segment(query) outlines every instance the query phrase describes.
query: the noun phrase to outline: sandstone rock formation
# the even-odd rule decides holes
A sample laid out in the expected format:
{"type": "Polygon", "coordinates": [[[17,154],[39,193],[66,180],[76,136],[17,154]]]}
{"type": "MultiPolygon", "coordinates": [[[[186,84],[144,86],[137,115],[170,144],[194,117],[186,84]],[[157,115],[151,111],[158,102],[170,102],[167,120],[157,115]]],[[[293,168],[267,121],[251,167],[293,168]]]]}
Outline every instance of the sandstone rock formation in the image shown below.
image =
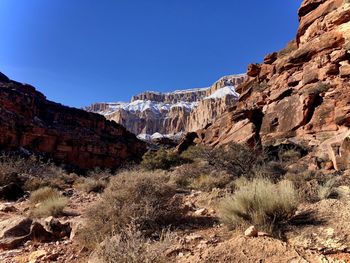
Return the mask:
{"type": "MultiPolygon", "coordinates": [[[[281,139],[289,138],[302,141],[311,146],[320,145],[326,140],[342,134],[348,134],[350,125],[350,30],[350,2],[345,0],[305,0],[299,11],[300,24],[298,30],[296,39],[290,42],[284,50],[267,55],[263,64],[253,64],[248,67],[248,78],[236,89],[240,96],[234,108],[228,109],[211,125],[202,130],[198,130],[196,142],[200,142],[212,145],[221,145],[231,141],[253,143],[272,144],[281,139]]],[[[331,157],[332,161],[339,160],[343,164],[345,159],[346,166],[350,166],[348,158],[349,154],[339,149],[345,142],[337,141],[338,147],[334,154],[339,157],[331,157]]],[[[340,149],[349,149],[347,145],[340,149]]]]}
{"type": "Polygon", "coordinates": [[[43,153],[55,160],[60,161],[77,166],[81,168],[104,167],[117,167],[128,160],[139,160],[142,156],[146,149],[145,144],[139,140],[122,126],[114,122],[106,120],[103,116],[77,109],[64,106],[47,100],[43,94],[35,90],[32,86],[9,80],[5,75],[0,74],[0,150],[15,150],[21,148],[37,153],[43,153]]]}
{"type": "Polygon", "coordinates": [[[243,82],[245,75],[232,75],[221,78],[210,87],[204,88],[185,90],[180,90],[168,93],[163,93],[148,91],[132,97],[131,103],[96,103],[86,108],[86,110],[99,113],[103,115],[107,118],[121,124],[134,134],[141,135],[140,138],[144,139],[151,138],[150,136],[156,133],[156,137],[164,135],[173,135],[188,131],[193,131],[203,127],[210,123],[226,109],[234,105],[237,98],[234,87],[243,82]]]}

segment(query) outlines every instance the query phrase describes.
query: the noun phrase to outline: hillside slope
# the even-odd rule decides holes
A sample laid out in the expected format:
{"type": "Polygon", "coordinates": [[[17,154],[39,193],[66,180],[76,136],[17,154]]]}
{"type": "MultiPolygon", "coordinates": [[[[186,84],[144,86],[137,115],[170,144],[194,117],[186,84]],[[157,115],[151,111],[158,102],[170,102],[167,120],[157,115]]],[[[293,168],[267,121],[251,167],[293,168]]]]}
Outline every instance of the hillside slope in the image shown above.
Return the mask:
{"type": "Polygon", "coordinates": [[[32,86],[9,80],[6,76],[0,73],[0,150],[14,150],[23,149],[38,153],[42,153],[47,155],[55,160],[60,161],[83,168],[106,167],[112,168],[117,167],[128,160],[139,160],[142,156],[146,149],[145,145],[123,127],[115,122],[109,121],[100,115],[73,108],[70,108],[47,100],[44,95],[34,89],[32,86]]]}

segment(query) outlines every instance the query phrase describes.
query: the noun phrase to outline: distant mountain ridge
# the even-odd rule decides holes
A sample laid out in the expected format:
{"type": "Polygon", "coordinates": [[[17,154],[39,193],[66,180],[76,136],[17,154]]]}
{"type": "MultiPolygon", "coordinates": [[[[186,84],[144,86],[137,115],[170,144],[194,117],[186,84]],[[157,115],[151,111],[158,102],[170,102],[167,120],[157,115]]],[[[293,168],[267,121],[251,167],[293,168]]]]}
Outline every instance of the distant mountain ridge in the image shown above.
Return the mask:
{"type": "Polygon", "coordinates": [[[223,76],[210,87],[181,90],[177,90],[173,92],[165,92],[147,91],[132,97],[131,102],[117,102],[95,103],[84,109],[88,111],[98,113],[104,116],[109,120],[113,120],[127,128],[131,132],[137,135],[142,139],[148,139],[154,137],[166,136],[170,137],[177,136],[182,133],[202,128],[219,116],[224,108],[233,106],[239,95],[234,88],[245,80],[245,74],[223,76]]]}

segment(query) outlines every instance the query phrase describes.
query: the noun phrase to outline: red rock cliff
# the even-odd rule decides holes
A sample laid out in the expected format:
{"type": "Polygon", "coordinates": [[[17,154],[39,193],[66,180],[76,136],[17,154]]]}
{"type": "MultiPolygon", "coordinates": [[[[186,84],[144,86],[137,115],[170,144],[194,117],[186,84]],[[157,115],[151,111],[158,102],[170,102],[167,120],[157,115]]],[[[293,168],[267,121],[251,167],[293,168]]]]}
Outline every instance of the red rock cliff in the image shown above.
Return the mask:
{"type": "Polygon", "coordinates": [[[22,147],[31,151],[38,153],[44,153],[51,157],[55,160],[60,161],[83,168],[104,167],[113,168],[119,166],[127,161],[139,161],[146,149],[145,145],[123,127],[115,122],[106,120],[103,116],[77,109],[64,106],[47,100],[44,95],[37,91],[31,86],[9,80],[6,76],[0,73],[0,149],[10,150],[22,147]]]}
{"type": "MultiPolygon", "coordinates": [[[[332,148],[333,143],[350,135],[350,0],[305,0],[299,10],[299,26],[296,39],[290,42],[286,48],[278,52],[267,55],[262,64],[253,64],[248,67],[248,77],[244,83],[236,88],[240,95],[235,108],[228,110],[209,127],[197,132],[197,142],[215,145],[225,144],[232,141],[253,143],[272,144],[279,140],[289,138],[304,142],[311,146],[318,146],[327,145],[332,148]]],[[[341,157],[341,149],[328,152],[336,167],[336,156],[341,157]]]]}

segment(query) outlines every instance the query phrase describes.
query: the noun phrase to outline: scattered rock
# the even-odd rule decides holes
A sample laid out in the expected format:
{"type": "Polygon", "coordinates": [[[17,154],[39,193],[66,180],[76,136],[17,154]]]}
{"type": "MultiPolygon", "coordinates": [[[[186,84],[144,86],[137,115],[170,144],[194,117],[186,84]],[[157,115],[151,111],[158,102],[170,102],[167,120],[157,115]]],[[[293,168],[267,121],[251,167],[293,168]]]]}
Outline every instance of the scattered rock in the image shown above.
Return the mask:
{"type": "Polygon", "coordinates": [[[57,219],[51,216],[45,219],[45,225],[48,230],[58,238],[69,237],[70,235],[72,230],[71,225],[69,222],[67,222],[63,224],[57,219]]]}
{"type": "Polygon", "coordinates": [[[31,231],[32,219],[27,218],[20,216],[19,216],[0,222],[0,248],[5,249],[12,249],[22,244],[29,239],[28,237],[31,231]]]}
{"type": "Polygon", "coordinates": [[[47,252],[46,251],[41,249],[41,250],[36,251],[31,253],[28,258],[28,263],[37,263],[42,262],[42,260],[47,254],[47,252]]]}
{"type": "Polygon", "coordinates": [[[17,212],[18,210],[15,206],[10,203],[2,203],[4,204],[0,204],[0,211],[6,213],[13,212],[17,212]]]}
{"type": "Polygon", "coordinates": [[[203,209],[199,209],[194,212],[195,215],[199,216],[203,216],[208,214],[208,210],[205,208],[201,208],[203,209]]]}
{"type": "Polygon", "coordinates": [[[251,226],[245,230],[244,235],[248,237],[257,237],[258,235],[258,231],[256,227],[255,226],[251,226]]]}

